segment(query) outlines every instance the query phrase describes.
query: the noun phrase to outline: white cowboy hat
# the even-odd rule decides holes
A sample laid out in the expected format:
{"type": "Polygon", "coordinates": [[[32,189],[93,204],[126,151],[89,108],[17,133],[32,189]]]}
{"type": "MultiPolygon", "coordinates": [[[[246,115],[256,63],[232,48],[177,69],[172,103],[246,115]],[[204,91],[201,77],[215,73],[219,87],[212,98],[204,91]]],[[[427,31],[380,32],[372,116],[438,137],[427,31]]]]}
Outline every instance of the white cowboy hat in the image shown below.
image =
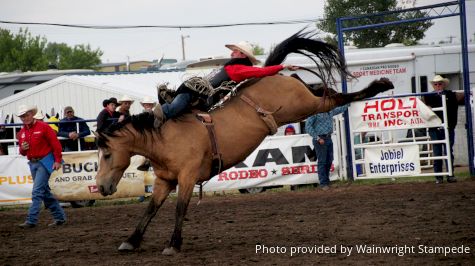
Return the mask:
{"type": "Polygon", "coordinates": [[[120,103],[125,102],[129,102],[133,103],[135,101],[127,95],[125,95],[117,102],[120,103]]]}
{"type": "Polygon", "coordinates": [[[237,50],[245,54],[250,60],[254,65],[255,65],[261,62],[257,59],[255,57],[253,53],[253,50],[252,45],[245,41],[242,41],[237,44],[227,44],[224,46],[228,48],[231,50],[237,50]]]}
{"type": "Polygon", "coordinates": [[[39,120],[43,120],[45,116],[40,109],[33,117],[35,119],[39,120]]]}
{"type": "Polygon", "coordinates": [[[34,116],[37,112],[37,107],[33,105],[20,105],[18,108],[17,114],[15,115],[20,116],[21,116],[28,112],[28,111],[32,111],[33,115],[34,116]]]}
{"type": "Polygon", "coordinates": [[[450,79],[445,78],[441,77],[443,76],[437,75],[433,78],[433,80],[429,82],[432,84],[438,82],[444,82],[447,87],[450,81],[448,80],[450,79]]]}
{"type": "Polygon", "coordinates": [[[153,98],[149,96],[145,96],[142,101],[139,102],[142,104],[155,104],[156,102],[153,98]]]}

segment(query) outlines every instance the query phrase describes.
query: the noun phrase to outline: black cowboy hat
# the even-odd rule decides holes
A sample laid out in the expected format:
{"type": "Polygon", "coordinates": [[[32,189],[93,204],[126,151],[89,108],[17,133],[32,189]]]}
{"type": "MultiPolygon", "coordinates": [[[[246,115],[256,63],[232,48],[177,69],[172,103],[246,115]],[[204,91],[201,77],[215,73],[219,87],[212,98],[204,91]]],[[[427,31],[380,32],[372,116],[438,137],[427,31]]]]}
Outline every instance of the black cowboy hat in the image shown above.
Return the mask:
{"type": "Polygon", "coordinates": [[[118,103],[116,98],[114,97],[110,97],[112,98],[106,99],[103,101],[103,107],[105,107],[109,104],[111,103],[115,103],[117,107],[118,105],[119,107],[120,103],[118,103]]]}

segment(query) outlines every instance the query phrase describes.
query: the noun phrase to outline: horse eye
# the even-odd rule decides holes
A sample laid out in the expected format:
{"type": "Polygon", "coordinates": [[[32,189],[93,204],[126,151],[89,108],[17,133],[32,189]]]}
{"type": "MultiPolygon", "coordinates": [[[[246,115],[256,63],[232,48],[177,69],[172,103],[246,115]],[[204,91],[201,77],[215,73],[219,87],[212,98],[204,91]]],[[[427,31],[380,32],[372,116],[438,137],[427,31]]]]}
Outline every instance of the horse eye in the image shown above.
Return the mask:
{"type": "Polygon", "coordinates": [[[110,154],[106,154],[102,157],[104,157],[104,159],[108,159],[112,156],[110,154]]]}

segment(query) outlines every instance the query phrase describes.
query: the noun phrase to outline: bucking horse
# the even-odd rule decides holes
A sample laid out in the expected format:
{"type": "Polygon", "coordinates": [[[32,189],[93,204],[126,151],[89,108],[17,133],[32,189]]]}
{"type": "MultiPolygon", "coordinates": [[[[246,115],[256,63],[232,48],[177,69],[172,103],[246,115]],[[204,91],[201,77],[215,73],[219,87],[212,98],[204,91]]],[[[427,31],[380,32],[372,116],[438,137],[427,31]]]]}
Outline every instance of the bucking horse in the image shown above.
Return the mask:
{"type": "MultiPolygon", "coordinates": [[[[101,194],[105,196],[113,194],[133,155],[141,155],[150,159],[156,179],[153,188],[152,198],[144,214],[133,233],[119,247],[119,251],[130,251],[139,248],[147,227],[171,191],[178,186],[175,227],[168,246],[163,250],[163,254],[172,255],[180,251],[182,243],[182,226],[195,184],[208,180],[219,172],[227,169],[244,160],[267,136],[275,131],[276,127],[302,120],[316,113],[327,112],[336,107],[355,101],[371,97],[393,88],[393,84],[386,78],[374,81],[361,91],[346,94],[340,93],[329,94],[319,97],[305,84],[300,80],[291,76],[275,75],[262,78],[251,85],[241,89],[221,107],[209,112],[207,118],[198,119],[196,113],[188,113],[167,121],[159,127],[154,126],[157,118],[153,113],[144,113],[132,116],[121,122],[113,124],[104,131],[96,135],[99,152],[99,166],[96,181],[101,194]]],[[[312,33],[300,31],[276,46],[267,58],[265,65],[281,64],[289,53],[299,53],[312,59],[317,65],[317,75],[323,80],[328,80],[334,70],[348,74],[345,61],[336,47],[315,39],[312,33]]]]}

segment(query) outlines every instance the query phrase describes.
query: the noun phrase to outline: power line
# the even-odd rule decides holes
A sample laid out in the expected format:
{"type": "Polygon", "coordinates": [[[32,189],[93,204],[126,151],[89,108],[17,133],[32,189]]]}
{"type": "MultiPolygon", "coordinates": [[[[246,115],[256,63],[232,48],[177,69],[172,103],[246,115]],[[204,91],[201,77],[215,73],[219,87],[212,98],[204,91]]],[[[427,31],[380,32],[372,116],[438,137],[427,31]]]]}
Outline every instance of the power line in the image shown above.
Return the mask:
{"type": "Polygon", "coordinates": [[[177,29],[209,28],[229,27],[242,26],[270,25],[298,24],[302,24],[315,23],[324,19],[317,18],[312,19],[302,19],[283,21],[261,22],[238,23],[220,24],[213,24],[191,25],[126,25],[118,26],[96,25],[65,24],[59,23],[32,22],[5,21],[0,21],[0,23],[6,24],[29,25],[52,26],[66,27],[75,28],[98,29],[122,29],[145,28],[154,28],[177,29]]]}

